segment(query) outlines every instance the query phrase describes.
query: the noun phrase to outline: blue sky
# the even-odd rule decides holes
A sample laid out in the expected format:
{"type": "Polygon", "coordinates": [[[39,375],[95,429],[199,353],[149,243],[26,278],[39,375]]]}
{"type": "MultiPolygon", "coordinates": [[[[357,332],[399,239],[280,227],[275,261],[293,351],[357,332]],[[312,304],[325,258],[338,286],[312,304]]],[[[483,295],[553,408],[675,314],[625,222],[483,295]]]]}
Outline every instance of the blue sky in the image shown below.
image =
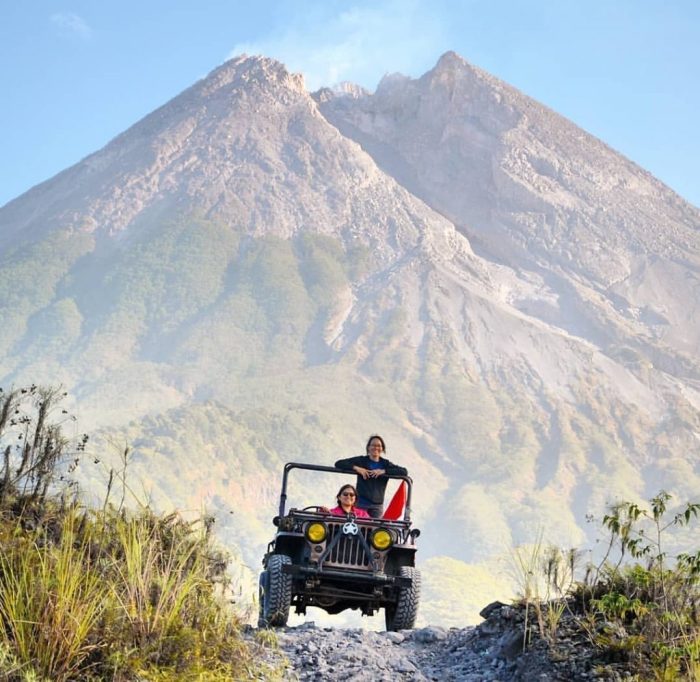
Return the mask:
{"type": "Polygon", "coordinates": [[[697,0],[391,0],[260,0],[256,3],[233,0],[139,0],[34,0],[28,1],[0,0],[0,205],[83,158],[230,57],[241,52],[266,54],[284,61],[292,70],[304,72],[310,89],[342,80],[354,81],[372,90],[387,71],[418,76],[431,68],[443,52],[452,50],[569,118],[651,172],[695,205],[700,205],[700,6],[697,0]]]}

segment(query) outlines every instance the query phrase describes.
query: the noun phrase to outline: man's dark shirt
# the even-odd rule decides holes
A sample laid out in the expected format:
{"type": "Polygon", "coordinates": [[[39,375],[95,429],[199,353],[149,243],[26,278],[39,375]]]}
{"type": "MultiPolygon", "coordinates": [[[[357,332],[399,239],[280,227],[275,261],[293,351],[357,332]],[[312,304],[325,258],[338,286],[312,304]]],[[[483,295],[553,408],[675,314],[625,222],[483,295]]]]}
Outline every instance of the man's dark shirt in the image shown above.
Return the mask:
{"type": "MultiPolygon", "coordinates": [[[[335,463],[335,467],[344,471],[353,471],[353,467],[357,466],[368,469],[384,469],[387,475],[407,475],[407,469],[397,465],[382,457],[376,462],[367,455],[338,460],[335,463]]],[[[363,503],[370,503],[374,505],[383,505],[388,478],[384,476],[365,479],[358,475],[356,484],[359,506],[363,503]]]]}

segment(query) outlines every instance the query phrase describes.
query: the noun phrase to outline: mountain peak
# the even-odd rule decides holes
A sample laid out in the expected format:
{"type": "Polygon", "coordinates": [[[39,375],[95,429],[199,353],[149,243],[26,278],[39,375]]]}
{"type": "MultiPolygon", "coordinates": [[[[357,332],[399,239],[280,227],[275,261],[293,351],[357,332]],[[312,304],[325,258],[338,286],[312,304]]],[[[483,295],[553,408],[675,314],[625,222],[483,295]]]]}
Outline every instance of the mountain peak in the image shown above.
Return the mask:
{"type": "Polygon", "coordinates": [[[261,83],[279,85],[297,92],[306,92],[303,75],[299,73],[293,73],[288,70],[285,65],[274,59],[259,55],[250,56],[242,54],[227,61],[212,71],[199,83],[209,87],[204,90],[210,92],[231,84],[261,83]]]}
{"type": "Polygon", "coordinates": [[[454,51],[446,51],[439,59],[434,69],[435,70],[446,69],[450,69],[462,67],[470,67],[470,64],[463,58],[454,51]]]}
{"type": "Polygon", "coordinates": [[[226,183],[234,181],[236,168],[243,162],[271,169],[269,158],[276,159],[276,148],[270,140],[275,136],[265,128],[274,116],[279,120],[279,131],[286,130],[286,120],[293,110],[313,117],[314,104],[305,88],[303,76],[290,71],[277,60],[262,56],[239,55],[220,65],[190,87],[136,123],[98,151],[44,184],[41,189],[44,200],[37,203],[49,211],[47,215],[36,213],[37,200],[14,202],[12,216],[19,230],[33,224],[39,230],[48,229],[52,223],[89,232],[97,230],[113,236],[121,232],[148,207],[169,205],[169,210],[178,212],[195,207],[204,214],[215,205],[226,207],[235,194],[226,183]],[[87,194],[92,198],[86,204],[83,199],[87,194]]]}
{"type": "Polygon", "coordinates": [[[464,83],[479,84],[485,84],[490,88],[502,89],[504,84],[490,74],[475,66],[453,51],[448,51],[441,56],[433,69],[426,73],[423,78],[430,82],[454,83],[460,81],[464,83]]]}

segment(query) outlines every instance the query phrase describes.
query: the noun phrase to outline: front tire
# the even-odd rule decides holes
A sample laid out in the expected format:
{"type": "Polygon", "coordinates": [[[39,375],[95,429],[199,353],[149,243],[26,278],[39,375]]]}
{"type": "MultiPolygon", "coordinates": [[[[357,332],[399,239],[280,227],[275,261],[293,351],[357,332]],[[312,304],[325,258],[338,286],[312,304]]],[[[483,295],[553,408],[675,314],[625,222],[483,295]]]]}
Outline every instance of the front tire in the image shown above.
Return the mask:
{"type": "Polygon", "coordinates": [[[267,590],[267,571],[262,571],[259,577],[258,603],[259,607],[258,614],[258,628],[268,627],[265,620],[265,611],[264,606],[265,594],[267,590]]]}
{"type": "Polygon", "coordinates": [[[273,554],[268,558],[267,569],[260,575],[259,600],[259,612],[258,627],[278,627],[285,626],[289,616],[292,594],[292,576],[284,571],[283,566],[292,564],[290,556],[282,554],[273,554]]]}
{"type": "Polygon", "coordinates": [[[387,631],[395,631],[414,628],[420,599],[421,579],[420,572],[414,567],[401,566],[399,576],[411,579],[411,584],[400,588],[396,604],[385,607],[385,619],[387,631]]]}

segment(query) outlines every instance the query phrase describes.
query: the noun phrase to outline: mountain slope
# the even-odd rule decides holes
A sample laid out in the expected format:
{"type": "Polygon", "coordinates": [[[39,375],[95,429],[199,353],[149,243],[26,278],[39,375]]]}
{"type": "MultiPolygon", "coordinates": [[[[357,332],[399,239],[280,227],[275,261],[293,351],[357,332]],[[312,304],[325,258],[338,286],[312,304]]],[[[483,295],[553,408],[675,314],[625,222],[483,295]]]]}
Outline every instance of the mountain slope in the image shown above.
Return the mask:
{"type": "Polygon", "coordinates": [[[435,209],[450,218],[487,255],[541,274],[549,287],[576,309],[577,315],[550,309],[544,312],[559,325],[578,333],[571,318],[584,317],[588,299],[598,296],[613,310],[601,320],[591,320],[598,334],[606,334],[604,327],[615,326],[658,346],[658,353],[680,352],[692,367],[691,377],[697,379],[697,356],[700,340],[697,305],[700,258],[698,231],[700,212],[641,169],[555,113],[448,52],[433,70],[414,82],[401,77],[386,77],[374,94],[334,97],[321,93],[322,111],[347,135],[359,141],[377,162],[435,209]]]}
{"type": "MultiPolygon", "coordinates": [[[[415,518],[423,528],[424,555],[478,564],[547,528],[548,539],[567,544],[585,541],[585,517],[618,495],[633,499],[663,486],[685,499],[700,489],[697,292],[699,212],[597,140],[451,53],[421,79],[387,78],[373,95],[349,87],[344,95],[305,92],[302,80],[271,59],[239,57],[225,64],[86,159],[0,209],[0,382],[62,381],[76,397],[82,422],[114,441],[132,443],[131,472],[145,481],[146,493],[161,505],[210,506],[226,517],[226,534],[241,544],[252,566],[265,542],[281,462],[296,458],[326,463],[361,450],[369,433],[378,431],[387,438],[390,458],[408,467],[416,482],[415,518]]],[[[309,491],[309,503],[330,502],[333,489],[309,491]]],[[[449,563],[433,559],[436,576],[449,563]]]]}

